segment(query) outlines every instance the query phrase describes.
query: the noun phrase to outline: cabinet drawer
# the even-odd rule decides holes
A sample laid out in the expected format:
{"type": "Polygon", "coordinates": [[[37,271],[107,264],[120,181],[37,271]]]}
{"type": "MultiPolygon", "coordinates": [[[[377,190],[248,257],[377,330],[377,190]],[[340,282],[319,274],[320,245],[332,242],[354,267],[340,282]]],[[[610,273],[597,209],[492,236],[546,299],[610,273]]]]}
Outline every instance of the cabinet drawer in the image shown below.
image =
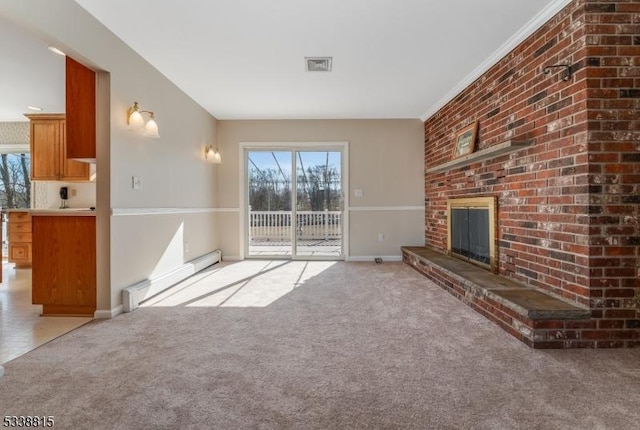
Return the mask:
{"type": "Polygon", "coordinates": [[[10,262],[21,263],[31,263],[31,243],[9,244],[9,245],[9,253],[8,257],[10,262]]]}
{"type": "Polygon", "coordinates": [[[9,222],[31,222],[31,217],[30,213],[26,212],[9,212],[8,214],[8,218],[9,222]]]}
{"type": "Polygon", "coordinates": [[[10,243],[31,243],[32,241],[32,233],[30,232],[12,232],[11,234],[10,232],[8,239],[10,243]]]}
{"type": "Polygon", "coordinates": [[[14,233],[29,233],[32,231],[31,222],[9,222],[9,227],[8,231],[10,236],[14,233]]]}

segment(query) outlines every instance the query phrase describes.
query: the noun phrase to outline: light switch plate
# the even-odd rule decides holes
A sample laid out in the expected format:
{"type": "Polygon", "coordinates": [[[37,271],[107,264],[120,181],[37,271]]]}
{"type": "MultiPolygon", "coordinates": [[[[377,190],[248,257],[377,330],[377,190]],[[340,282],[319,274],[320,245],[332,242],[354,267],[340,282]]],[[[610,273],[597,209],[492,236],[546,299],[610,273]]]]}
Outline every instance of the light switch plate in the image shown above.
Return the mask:
{"type": "Polygon", "coordinates": [[[363,189],[356,189],[354,190],[355,194],[355,197],[358,198],[362,198],[364,194],[364,193],[363,189]]]}
{"type": "Polygon", "coordinates": [[[141,182],[141,178],[136,176],[132,176],[132,188],[135,190],[141,190],[142,186],[141,182]]]}

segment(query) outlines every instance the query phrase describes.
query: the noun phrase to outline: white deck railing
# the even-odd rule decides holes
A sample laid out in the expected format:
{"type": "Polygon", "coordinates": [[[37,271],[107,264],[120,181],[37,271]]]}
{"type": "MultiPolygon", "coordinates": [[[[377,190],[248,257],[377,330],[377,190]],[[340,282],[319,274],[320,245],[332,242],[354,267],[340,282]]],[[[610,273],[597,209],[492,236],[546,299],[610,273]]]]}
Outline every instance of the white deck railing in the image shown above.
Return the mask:
{"type": "MultiPolygon", "coordinates": [[[[296,213],[297,221],[296,225],[297,233],[297,238],[301,240],[318,239],[328,240],[331,239],[340,239],[342,234],[342,212],[338,211],[327,211],[322,212],[314,211],[300,211],[296,213]]],[[[291,226],[292,212],[288,211],[251,211],[249,214],[249,236],[250,240],[291,240],[291,226]]]]}

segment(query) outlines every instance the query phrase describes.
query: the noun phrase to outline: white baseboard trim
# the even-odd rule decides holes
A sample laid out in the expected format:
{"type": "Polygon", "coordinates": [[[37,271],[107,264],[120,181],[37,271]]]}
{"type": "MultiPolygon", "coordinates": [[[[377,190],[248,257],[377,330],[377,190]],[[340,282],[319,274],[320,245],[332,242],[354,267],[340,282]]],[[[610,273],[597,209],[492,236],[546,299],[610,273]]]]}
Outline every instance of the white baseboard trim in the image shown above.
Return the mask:
{"type": "Polygon", "coordinates": [[[222,261],[242,261],[245,259],[239,256],[224,256],[222,259],[222,261]]]}
{"type": "Polygon", "coordinates": [[[120,305],[110,310],[96,310],[94,313],[94,319],[109,319],[113,318],[122,313],[123,313],[123,305],[120,305]]]}
{"type": "Polygon", "coordinates": [[[187,262],[180,267],[170,272],[151,279],[147,279],[125,288],[122,290],[123,308],[123,312],[130,312],[136,309],[141,302],[169,288],[179,282],[200,271],[209,266],[221,261],[221,251],[217,250],[187,262]]]}
{"type": "Polygon", "coordinates": [[[351,256],[345,257],[345,261],[350,262],[374,262],[375,258],[381,258],[383,262],[398,262],[402,261],[402,256],[396,255],[390,256],[351,256]]]}

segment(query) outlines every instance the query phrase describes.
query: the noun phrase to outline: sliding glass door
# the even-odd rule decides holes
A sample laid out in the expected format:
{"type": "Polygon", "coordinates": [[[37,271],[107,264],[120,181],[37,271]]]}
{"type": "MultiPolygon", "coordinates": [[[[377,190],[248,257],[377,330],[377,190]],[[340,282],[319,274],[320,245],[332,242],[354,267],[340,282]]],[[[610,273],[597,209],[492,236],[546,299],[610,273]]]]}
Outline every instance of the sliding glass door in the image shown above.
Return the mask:
{"type": "Polygon", "coordinates": [[[293,228],[292,217],[292,204],[291,199],[293,182],[291,173],[292,155],[290,151],[260,151],[246,151],[248,195],[248,245],[249,256],[292,256],[292,250],[291,241],[293,228]]]}
{"type": "Polygon", "coordinates": [[[245,150],[247,210],[246,217],[248,257],[316,259],[340,259],[344,257],[343,244],[343,153],[341,148],[323,147],[310,149],[254,148],[245,150]]]}
{"type": "Polygon", "coordinates": [[[338,257],[342,256],[342,238],[343,226],[342,208],[341,151],[295,151],[296,179],[295,205],[296,211],[295,239],[294,243],[295,255],[306,256],[338,257]]]}

